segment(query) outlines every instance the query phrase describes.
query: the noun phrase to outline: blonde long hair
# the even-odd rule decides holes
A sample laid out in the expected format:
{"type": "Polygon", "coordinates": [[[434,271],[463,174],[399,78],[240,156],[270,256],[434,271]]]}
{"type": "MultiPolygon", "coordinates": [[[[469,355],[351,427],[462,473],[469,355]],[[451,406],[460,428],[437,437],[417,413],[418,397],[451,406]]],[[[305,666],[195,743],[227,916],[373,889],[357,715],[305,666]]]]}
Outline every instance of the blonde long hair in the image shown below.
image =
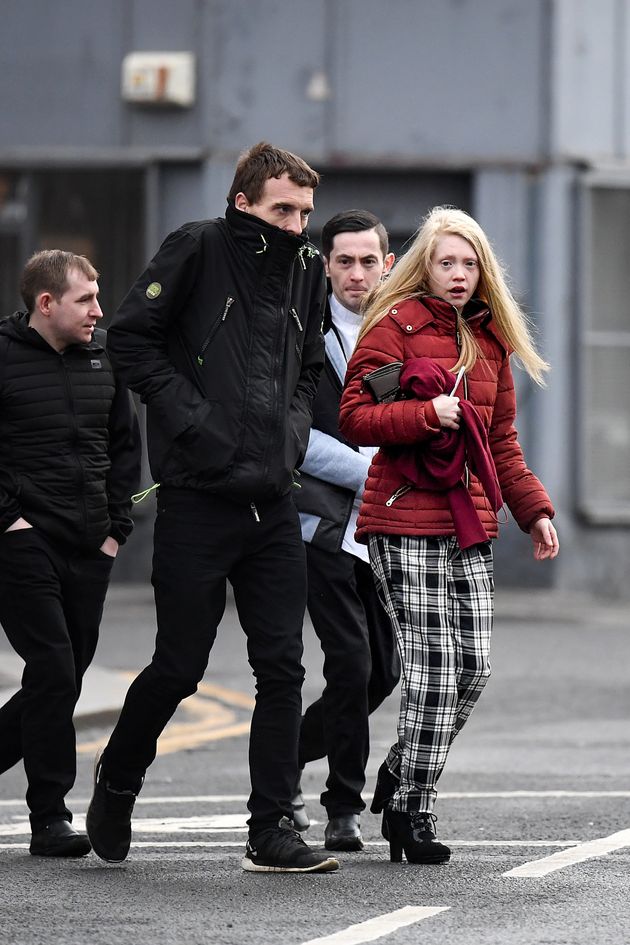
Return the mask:
{"type": "MultiPolygon", "coordinates": [[[[498,331],[533,380],[544,387],[544,373],[550,367],[537,352],[528,319],[510,291],[504,271],[480,225],[464,211],[448,206],[439,206],[432,209],[424,219],[410,247],[393,268],[392,273],[367,296],[364,306],[365,314],[359,336],[359,340],[390,311],[392,306],[410,298],[420,299],[429,293],[429,277],[430,265],[438,239],[444,235],[456,235],[466,240],[476,252],[479,264],[479,281],[475,295],[488,304],[498,331]]],[[[458,325],[462,342],[460,356],[453,370],[463,367],[469,371],[479,355],[478,345],[466,321],[458,316],[458,325]]]]}

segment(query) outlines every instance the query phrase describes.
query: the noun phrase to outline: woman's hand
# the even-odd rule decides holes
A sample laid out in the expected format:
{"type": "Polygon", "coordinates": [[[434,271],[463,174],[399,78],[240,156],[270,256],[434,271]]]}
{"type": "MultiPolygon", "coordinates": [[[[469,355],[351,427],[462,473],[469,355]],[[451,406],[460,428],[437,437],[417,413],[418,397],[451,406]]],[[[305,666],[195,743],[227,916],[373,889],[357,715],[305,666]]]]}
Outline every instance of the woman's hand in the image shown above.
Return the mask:
{"type": "Polygon", "coordinates": [[[550,519],[546,517],[542,517],[535,522],[531,527],[529,531],[531,537],[534,544],[534,548],[533,553],[536,560],[552,559],[556,557],[559,551],[559,543],[556,530],[550,519]]]}
{"type": "Polygon", "coordinates": [[[459,430],[459,421],[461,410],[458,397],[441,394],[432,400],[433,405],[439,420],[442,427],[459,430]]]}

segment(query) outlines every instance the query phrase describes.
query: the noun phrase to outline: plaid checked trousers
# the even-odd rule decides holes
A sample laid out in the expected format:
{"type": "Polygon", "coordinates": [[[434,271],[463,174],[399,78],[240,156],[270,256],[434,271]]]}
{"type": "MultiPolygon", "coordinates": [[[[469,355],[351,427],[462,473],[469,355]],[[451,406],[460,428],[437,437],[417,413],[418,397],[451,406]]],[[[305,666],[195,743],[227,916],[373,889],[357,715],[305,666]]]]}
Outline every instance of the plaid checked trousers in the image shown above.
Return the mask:
{"type": "Polygon", "coordinates": [[[436,785],[445,764],[450,745],[469,717],[490,675],[489,651],[493,616],[493,563],[491,541],[461,551],[455,537],[372,535],[369,540],[370,559],[380,597],[393,625],[402,664],[398,741],[391,748],[386,761],[387,767],[399,780],[399,787],[390,806],[397,811],[417,810],[432,811],[437,794],[436,785]]]}

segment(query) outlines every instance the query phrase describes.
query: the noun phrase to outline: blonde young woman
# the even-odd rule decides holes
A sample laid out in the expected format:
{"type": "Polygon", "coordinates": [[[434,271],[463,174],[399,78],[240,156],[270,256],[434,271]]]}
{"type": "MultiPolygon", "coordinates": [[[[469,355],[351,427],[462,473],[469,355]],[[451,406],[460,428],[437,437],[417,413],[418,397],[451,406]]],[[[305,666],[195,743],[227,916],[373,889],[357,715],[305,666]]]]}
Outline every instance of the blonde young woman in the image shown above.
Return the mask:
{"type": "Polygon", "coordinates": [[[395,629],[402,665],[402,692],[397,739],[380,769],[372,809],[383,814],[383,834],[390,843],[390,860],[423,863],[445,862],[451,851],[436,838],[434,807],[437,783],[453,739],[465,724],[490,674],[489,649],[493,612],[492,540],[498,535],[497,511],[503,502],[521,528],[530,534],[536,560],[555,559],[559,549],[552,504],[542,485],[525,464],[514,426],[516,407],[510,359],[514,354],[532,379],[541,386],[548,366],[536,351],[525,316],[509,291],[504,273],[480,225],[462,210],[438,206],[428,214],[410,247],[387,280],[369,297],[364,323],[348,369],[340,416],[340,430],[354,444],[380,446],[370,468],[358,521],[357,538],[369,544],[370,559],[380,594],[395,629]],[[401,394],[392,402],[378,402],[364,376],[392,362],[401,362],[401,394]]]}

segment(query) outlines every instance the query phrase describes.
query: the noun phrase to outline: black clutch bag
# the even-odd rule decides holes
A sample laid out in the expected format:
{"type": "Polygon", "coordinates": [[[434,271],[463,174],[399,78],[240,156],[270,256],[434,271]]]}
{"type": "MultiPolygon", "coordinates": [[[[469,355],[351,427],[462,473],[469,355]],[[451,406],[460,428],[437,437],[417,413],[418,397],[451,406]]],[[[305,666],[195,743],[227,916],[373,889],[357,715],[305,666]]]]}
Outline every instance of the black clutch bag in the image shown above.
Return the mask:
{"type": "Polygon", "coordinates": [[[377,403],[387,403],[396,400],[400,394],[400,373],[402,366],[402,361],[394,361],[379,368],[363,376],[363,382],[374,398],[377,403]]]}

